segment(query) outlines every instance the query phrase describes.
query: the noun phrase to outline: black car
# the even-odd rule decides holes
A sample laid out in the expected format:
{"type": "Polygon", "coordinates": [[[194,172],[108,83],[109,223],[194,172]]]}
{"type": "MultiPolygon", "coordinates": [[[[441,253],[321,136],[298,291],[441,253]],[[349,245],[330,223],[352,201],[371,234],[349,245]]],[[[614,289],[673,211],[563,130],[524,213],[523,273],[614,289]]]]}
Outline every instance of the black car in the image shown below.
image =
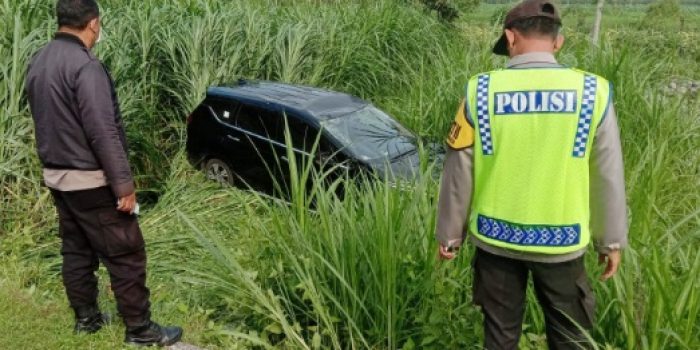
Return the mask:
{"type": "Polygon", "coordinates": [[[240,80],[234,84],[209,88],[204,100],[187,119],[187,151],[190,162],[196,167],[203,168],[208,178],[222,182],[270,192],[275,182],[284,186],[288,183],[289,171],[285,125],[288,126],[292,148],[296,159],[311,159],[315,165],[330,166],[334,169],[350,172],[351,176],[364,173],[394,180],[410,178],[417,174],[419,163],[416,139],[413,134],[388,115],[366,101],[347,94],[310,87],[263,81],[240,80]]]}

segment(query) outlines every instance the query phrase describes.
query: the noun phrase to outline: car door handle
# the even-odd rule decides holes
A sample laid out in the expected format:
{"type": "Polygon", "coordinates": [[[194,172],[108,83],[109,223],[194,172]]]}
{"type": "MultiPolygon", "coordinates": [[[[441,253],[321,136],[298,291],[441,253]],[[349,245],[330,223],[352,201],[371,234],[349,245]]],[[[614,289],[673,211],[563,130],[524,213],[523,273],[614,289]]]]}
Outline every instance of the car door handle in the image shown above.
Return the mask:
{"type": "Polygon", "coordinates": [[[240,138],[235,137],[231,135],[227,135],[227,137],[228,139],[236,142],[240,142],[240,138]]]}

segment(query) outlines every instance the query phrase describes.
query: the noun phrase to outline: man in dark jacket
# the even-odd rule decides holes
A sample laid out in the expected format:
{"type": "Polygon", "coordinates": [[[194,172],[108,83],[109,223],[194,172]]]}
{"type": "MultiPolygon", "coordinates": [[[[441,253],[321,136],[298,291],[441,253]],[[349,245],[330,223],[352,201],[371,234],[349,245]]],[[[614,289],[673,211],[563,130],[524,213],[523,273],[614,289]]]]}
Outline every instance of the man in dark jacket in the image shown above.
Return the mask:
{"type": "Polygon", "coordinates": [[[39,51],[31,61],[26,80],[26,90],[35,124],[38,153],[43,166],[44,182],[51,190],[59,216],[59,231],[62,242],[61,252],[63,256],[62,276],[70,304],[76,315],[75,332],[96,333],[109,319],[97,307],[97,280],[94,273],[100,260],[107,267],[120,313],[126,326],[125,342],[147,345],[168,345],[178,341],[183,333],[180,327],[163,327],[150,320],[149,291],[145,283],[146,256],[143,239],[136,216],[138,212],[134,183],[127,157],[127,146],[114,84],[105,66],[89,51],[99,39],[101,30],[98,4],[93,0],[58,0],[56,8],[59,29],[52,41],[39,51]]]}

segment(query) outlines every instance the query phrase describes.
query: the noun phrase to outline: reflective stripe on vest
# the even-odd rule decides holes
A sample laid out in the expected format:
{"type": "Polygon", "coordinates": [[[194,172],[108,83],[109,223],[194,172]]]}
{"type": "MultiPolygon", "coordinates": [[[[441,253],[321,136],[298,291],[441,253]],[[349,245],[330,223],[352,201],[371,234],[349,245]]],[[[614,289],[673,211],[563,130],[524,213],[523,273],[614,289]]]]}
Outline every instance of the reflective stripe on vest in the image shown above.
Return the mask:
{"type": "Polygon", "coordinates": [[[589,175],[589,163],[592,139],[608,107],[610,88],[606,80],[592,74],[568,68],[544,68],[540,69],[506,69],[478,75],[472,78],[467,86],[468,111],[474,118],[478,132],[475,143],[474,194],[469,230],[478,238],[491,245],[516,250],[549,254],[562,254],[579,250],[590,242],[589,175]]]}

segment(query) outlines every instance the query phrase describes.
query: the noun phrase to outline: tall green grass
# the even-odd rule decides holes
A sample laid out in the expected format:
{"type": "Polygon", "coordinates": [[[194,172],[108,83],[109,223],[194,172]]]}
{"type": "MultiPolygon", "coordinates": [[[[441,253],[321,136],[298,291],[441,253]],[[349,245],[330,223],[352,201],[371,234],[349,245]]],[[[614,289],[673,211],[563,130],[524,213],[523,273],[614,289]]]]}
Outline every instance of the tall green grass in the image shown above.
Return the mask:
{"type": "MultiPolygon", "coordinates": [[[[427,175],[410,191],[379,182],[349,185],[341,202],[329,186],[312,188],[313,201],[302,189],[305,178],[315,175],[303,166],[292,173],[299,174],[291,204],[211,184],[187,165],[182,152],[185,117],[201,99],[207,86],[246,77],[316,85],[356,94],[376,103],[424,138],[441,140],[458,105],[465,80],[472,74],[500,67],[504,61],[489,54],[498,29],[487,10],[466,15],[450,27],[404,1],[226,1],[222,0],[132,1],[102,1],[106,37],[95,51],[108,65],[116,81],[132,151],[130,155],[141,191],[139,197],[150,205],[141,221],[148,240],[152,274],[173,278],[173,298],[183,296],[207,310],[222,332],[211,341],[224,347],[341,348],[478,348],[481,333],[480,314],[471,304],[471,248],[464,249],[455,262],[439,263],[435,258],[434,228],[437,182],[427,175]]],[[[591,48],[587,41],[586,11],[565,11],[567,44],[559,57],[562,62],[606,76],[613,82],[625,154],[631,241],[618,276],[608,283],[594,283],[599,315],[592,337],[604,347],[631,349],[700,349],[699,301],[700,245],[700,103],[698,97],[665,92],[670,80],[681,77],[700,81],[700,37],[688,19],[685,31],[630,26],[628,22],[642,16],[613,7],[605,21],[601,48],[591,48]]],[[[40,166],[34,153],[31,120],[23,94],[25,69],[31,54],[47,41],[54,31],[51,1],[19,2],[4,0],[0,2],[0,208],[0,260],[26,263],[25,278],[43,284],[55,282],[58,263],[55,219],[49,195],[40,185],[40,166]]],[[[544,324],[531,294],[522,348],[542,348],[544,324]]],[[[593,254],[586,258],[593,279],[598,272],[593,254]]]]}

